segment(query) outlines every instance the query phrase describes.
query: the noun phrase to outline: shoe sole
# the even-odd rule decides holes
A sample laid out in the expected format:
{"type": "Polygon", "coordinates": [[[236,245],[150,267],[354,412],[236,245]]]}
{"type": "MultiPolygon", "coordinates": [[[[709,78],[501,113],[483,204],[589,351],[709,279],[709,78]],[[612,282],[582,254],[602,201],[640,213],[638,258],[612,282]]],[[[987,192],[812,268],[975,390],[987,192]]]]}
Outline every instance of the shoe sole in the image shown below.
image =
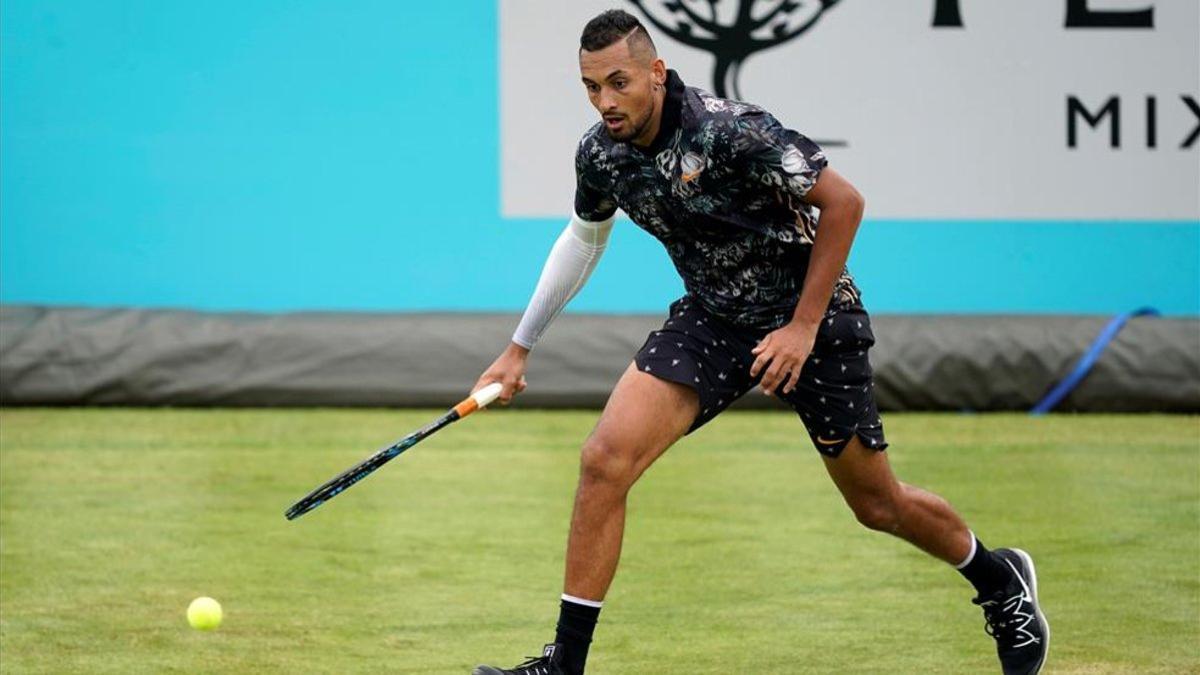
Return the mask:
{"type": "Polygon", "coordinates": [[[1041,660],[1029,674],[1036,675],[1043,669],[1048,656],[1050,640],[1050,631],[1049,624],[1042,612],[1038,595],[1038,588],[1036,571],[1031,556],[1021,549],[1012,548],[1011,551],[1018,555],[1029,575],[1029,588],[1034,604],[1036,615],[1041,624],[1043,631],[1044,648],[1041,660]]]}

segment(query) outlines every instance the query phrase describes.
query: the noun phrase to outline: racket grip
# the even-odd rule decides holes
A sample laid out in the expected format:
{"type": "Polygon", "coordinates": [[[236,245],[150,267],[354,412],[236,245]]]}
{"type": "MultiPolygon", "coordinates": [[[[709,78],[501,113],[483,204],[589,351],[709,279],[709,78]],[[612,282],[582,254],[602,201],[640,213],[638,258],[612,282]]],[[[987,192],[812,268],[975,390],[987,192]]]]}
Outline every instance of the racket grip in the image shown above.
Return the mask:
{"type": "Polygon", "coordinates": [[[465,416],[481,408],[486,407],[496,400],[503,391],[503,385],[498,382],[494,382],[480,389],[454,407],[460,418],[465,416]]]}

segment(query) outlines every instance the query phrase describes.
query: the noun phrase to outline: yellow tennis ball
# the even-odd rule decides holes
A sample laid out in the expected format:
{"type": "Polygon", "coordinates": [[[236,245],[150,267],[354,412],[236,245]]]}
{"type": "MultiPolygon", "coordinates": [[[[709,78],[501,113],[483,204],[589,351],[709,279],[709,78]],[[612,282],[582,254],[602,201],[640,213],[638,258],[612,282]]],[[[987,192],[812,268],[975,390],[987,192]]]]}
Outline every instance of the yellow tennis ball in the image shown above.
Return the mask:
{"type": "Polygon", "coordinates": [[[187,610],[187,618],[190,625],[194,628],[200,630],[213,630],[220,625],[222,618],[222,607],[215,599],[208,597],[198,597],[191,602],[187,610]]]}

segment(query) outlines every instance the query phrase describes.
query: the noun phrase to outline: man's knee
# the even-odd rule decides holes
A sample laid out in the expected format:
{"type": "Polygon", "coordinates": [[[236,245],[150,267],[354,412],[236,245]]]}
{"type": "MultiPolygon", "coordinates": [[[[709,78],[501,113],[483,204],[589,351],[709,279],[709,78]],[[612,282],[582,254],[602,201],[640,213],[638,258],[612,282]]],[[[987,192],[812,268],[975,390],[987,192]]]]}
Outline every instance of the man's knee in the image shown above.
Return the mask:
{"type": "Polygon", "coordinates": [[[862,525],[872,530],[889,533],[895,533],[899,527],[901,506],[896,495],[888,494],[871,494],[855,497],[847,500],[857,519],[862,525]]]}
{"type": "Polygon", "coordinates": [[[581,454],[581,485],[601,485],[622,488],[628,488],[636,479],[633,455],[627,448],[623,448],[599,435],[594,435],[584,442],[581,454]]]}

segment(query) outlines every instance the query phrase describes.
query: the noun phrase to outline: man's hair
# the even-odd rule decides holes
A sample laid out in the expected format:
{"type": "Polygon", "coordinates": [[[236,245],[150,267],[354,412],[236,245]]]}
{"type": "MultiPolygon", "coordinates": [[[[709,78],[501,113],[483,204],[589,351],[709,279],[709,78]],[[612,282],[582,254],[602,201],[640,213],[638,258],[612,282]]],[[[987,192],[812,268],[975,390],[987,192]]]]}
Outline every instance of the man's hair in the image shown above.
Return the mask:
{"type": "Polygon", "coordinates": [[[656,49],[648,32],[637,18],[623,10],[613,9],[604,12],[589,21],[584,28],[580,41],[580,50],[592,52],[602,50],[621,40],[628,38],[631,52],[640,49],[648,49],[649,54],[656,55],[656,49]]]}

